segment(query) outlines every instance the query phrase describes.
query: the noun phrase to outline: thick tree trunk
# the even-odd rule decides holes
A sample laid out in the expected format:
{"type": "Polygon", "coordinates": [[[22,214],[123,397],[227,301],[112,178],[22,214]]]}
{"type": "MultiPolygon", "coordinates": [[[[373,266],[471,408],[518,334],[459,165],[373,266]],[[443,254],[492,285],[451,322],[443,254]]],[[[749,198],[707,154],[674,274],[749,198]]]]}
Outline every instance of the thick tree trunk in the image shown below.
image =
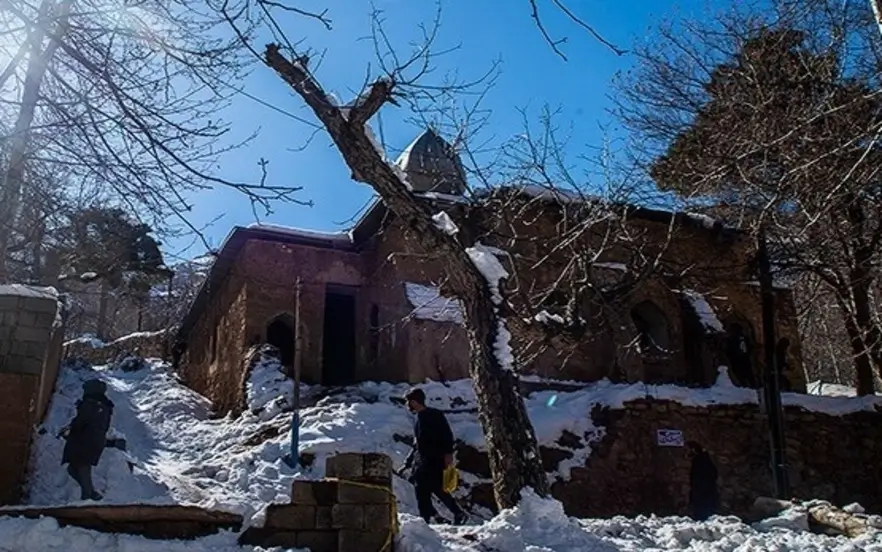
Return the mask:
{"type": "Polygon", "coordinates": [[[486,440],[496,502],[500,508],[511,508],[519,502],[522,488],[529,487],[541,495],[548,494],[547,476],[541,463],[536,436],[520,393],[517,376],[510,368],[503,366],[495,352],[495,346],[499,337],[501,319],[493,304],[483,296],[466,303],[468,314],[468,332],[470,344],[470,373],[476,390],[479,417],[486,440]]]}
{"type": "Polygon", "coordinates": [[[497,334],[503,326],[502,302],[494,303],[490,285],[474,264],[462,245],[435,226],[427,206],[417,201],[407,188],[403,179],[383,158],[368,135],[364,125],[391,96],[393,82],[377,80],[346,117],[307,72],[302,60],[287,60],[276,45],[268,45],[265,54],[265,63],[279,74],[306,103],[325,127],[353,174],[353,178],[374,188],[391,211],[414,230],[424,249],[443,257],[447,266],[451,287],[466,306],[466,324],[471,347],[470,371],[478,400],[479,416],[488,448],[496,498],[499,508],[511,508],[519,502],[522,488],[530,487],[543,496],[548,494],[547,477],[542,467],[537,441],[518,388],[516,374],[501,363],[496,354],[497,334]]]}
{"type": "Polygon", "coordinates": [[[839,299],[843,322],[849,338],[849,342],[852,350],[856,377],[855,378],[855,384],[858,395],[870,395],[874,393],[873,367],[868,350],[864,343],[860,329],[855,320],[852,310],[845,300],[840,297],[839,299]]]}
{"type": "MultiPolygon", "coordinates": [[[[16,217],[18,212],[25,171],[25,163],[30,131],[34,118],[40,90],[49,62],[58,46],[57,41],[50,41],[44,50],[45,25],[53,4],[50,0],[44,0],[40,7],[39,20],[34,26],[29,36],[29,60],[22,93],[21,104],[12,135],[9,140],[9,155],[6,169],[0,187],[0,284],[8,281],[7,256],[16,217]]],[[[61,9],[62,22],[69,8],[69,2],[62,2],[61,9]]]]}
{"type": "Polygon", "coordinates": [[[852,258],[853,263],[848,274],[847,290],[840,290],[840,301],[847,318],[846,327],[855,357],[855,364],[857,375],[857,394],[862,395],[872,395],[874,391],[873,363],[882,376],[882,333],[872,315],[872,286],[874,282],[873,261],[876,253],[873,241],[868,241],[867,217],[860,199],[849,194],[846,204],[846,214],[850,225],[852,258]]]}

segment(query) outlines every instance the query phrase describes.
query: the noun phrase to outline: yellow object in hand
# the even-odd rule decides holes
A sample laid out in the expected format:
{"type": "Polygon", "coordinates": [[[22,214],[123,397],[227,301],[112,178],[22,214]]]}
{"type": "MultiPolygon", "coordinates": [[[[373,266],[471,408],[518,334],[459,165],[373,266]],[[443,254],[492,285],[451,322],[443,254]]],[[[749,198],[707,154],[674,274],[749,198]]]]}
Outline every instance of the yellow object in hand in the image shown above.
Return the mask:
{"type": "Polygon", "coordinates": [[[458,486],[458,470],[451,464],[446,467],[443,474],[443,491],[449,494],[455,491],[458,486]]]}

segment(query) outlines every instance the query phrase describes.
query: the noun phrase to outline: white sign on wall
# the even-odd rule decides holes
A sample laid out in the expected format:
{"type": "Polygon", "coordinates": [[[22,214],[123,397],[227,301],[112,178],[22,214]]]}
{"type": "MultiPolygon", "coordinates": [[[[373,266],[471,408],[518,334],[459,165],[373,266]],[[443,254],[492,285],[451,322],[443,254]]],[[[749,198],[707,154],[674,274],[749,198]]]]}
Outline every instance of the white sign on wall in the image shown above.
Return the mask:
{"type": "Polygon", "coordinates": [[[682,447],[685,445],[682,431],[671,429],[659,429],[657,432],[657,442],[658,446],[669,447],[682,447]]]}

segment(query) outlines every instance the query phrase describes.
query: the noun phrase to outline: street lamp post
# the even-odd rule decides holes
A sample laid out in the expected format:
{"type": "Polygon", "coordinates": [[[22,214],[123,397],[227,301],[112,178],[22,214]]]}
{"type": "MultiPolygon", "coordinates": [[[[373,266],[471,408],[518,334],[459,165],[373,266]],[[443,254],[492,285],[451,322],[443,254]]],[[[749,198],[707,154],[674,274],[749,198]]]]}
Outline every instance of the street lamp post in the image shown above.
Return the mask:
{"type": "Polygon", "coordinates": [[[762,227],[759,232],[758,255],[757,255],[762,308],[762,322],[765,363],[764,380],[764,401],[769,424],[773,479],[777,498],[784,500],[789,498],[789,486],[787,471],[784,431],[784,418],[781,400],[779,367],[776,352],[775,311],[775,294],[771,269],[771,264],[768,253],[765,227],[762,227]]]}
{"type": "Polygon", "coordinates": [[[295,344],[293,364],[294,374],[293,407],[291,426],[291,434],[290,453],[283,459],[290,467],[296,467],[300,466],[299,444],[300,412],[300,392],[302,349],[301,306],[301,281],[298,277],[295,286],[295,344]]]}

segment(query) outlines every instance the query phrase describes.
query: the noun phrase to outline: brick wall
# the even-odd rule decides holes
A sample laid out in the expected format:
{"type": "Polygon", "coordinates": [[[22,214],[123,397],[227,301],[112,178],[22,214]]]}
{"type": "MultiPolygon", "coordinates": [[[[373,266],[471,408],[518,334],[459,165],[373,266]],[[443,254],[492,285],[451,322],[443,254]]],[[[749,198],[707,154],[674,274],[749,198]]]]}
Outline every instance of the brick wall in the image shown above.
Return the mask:
{"type": "Polygon", "coordinates": [[[244,265],[238,263],[213,293],[211,301],[203,311],[190,333],[179,370],[186,384],[201,394],[211,399],[220,414],[237,409],[241,403],[241,392],[240,385],[244,359],[247,348],[245,329],[248,284],[243,276],[244,265]]]}
{"type": "Polygon", "coordinates": [[[0,504],[15,503],[19,498],[29,459],[32,429],[42,418],[52,393],[57,375],[63,327],[56,323],[60,305],[55,297],[42,289],[18,286],[7,294],[0,287],[0,390],[0,456],[0,504]]]}
{"type": "MultiPolygon", "coordinates": [[[[407,224],[393,217],[357,251],[256,240],[247,241],[226,281],[222,282],[191,333],[183,371],[190,385],[213,400],[221,413],[236,407],[246,347],[266,341],[266,326],[279,315],[293,317],[296,280],[302,280],[301,310],[303,335],[302,378],[306,383],[321,383],[323,376],[325,293],[328,286],[344,286],[355,296],[356,346],[355,380],[420,381],[425,378],[456,379],[468,375],[468,340],[463,328],[455,324],[414,319],[402,285],[406,282],[440,286],[442,295],[453,296],[445,286],[450,274],[444,259],[423,250],[407,224]],[[207,352],[214,341],[224,345],[214,358],[207,352]]],[[[677,289],[700,291],[724,324],[737,320],[746,325],[753,338],[753,366],[759,374],[764,364],[759,287],[750,284],[747,270],[750,242],[686,224],[678,228],[664,253],[665,268],[645,278],[616,300],[582,306],[586,327],[574,346],[561,350],[548,343],[530,342],[532,360],[525,370],[549,378],[593,381],[608,377],[615,380],[708,385],[714,382],[719,364],[730,364],[726,351],[726,335],[708,333],[677,289]],[[642,355],[637,349],[638,334],[630,310],[647,301],[658,307],[665,317],[669,344],[663,355],[642,355]]],[[[517,312],[526,312],[518,302],[526,295],[533,296],[556,281],[573,256],[546,252],[555,232],[554,214],[528,213],[518,217],[489,216],[480,209],[466,214],[462,206],[446,210],[455,218],[479,221],[473,226],[461,225],[464,243],[476,239],[512,253],[515,274],[506,285],[517,286],[520,293],[510,295],[517,312]],[[510,240],[509,235],[532,235],[532,240],[510,240]]],[[[800,348],[792,297],[785,289],[777,292],[778,335],[792,342],[787,376],[793,390],[804,390],[800,348]]],[[[670,232],[667,223],[635,218],[633,232],[648,239],[646,255],[661,249],[670,232]]],[[[624,277],[620,270],[599,271],[597,284],[606,286],[624,277]]],[[[603,261],[626,261],[632,253],[614,247],[604,252],[603,261]]],[[[603,224],[584,237],[590,245],[604,237],[603,224]]]]}
{"type": "MultiPolygon", "coordinates": [[[[645,514],[669,515],[688,514],[688,499],[690,460],[685,448],[657,446],[656,431],[660,429],[681,430],[685,440],[696,440],[708,450],[718,469],[722,511],[745,516],[757,496],[773,496],[767,423],[756,405],[722,405],[711,407],[690,407],[667,401],[641,400],[627,403],[624,409],[596,409],[591,413],[595,426],[605,428],[605,436],[590,445],[592,451],[585,466],[574,468],[570,481],[559,481],[552,486],[553,495],[563,502],[569,514],[578,517],[602,517],[645,514]]],[[[857,501],[872,513],[882,513],[882,472],[877,467],[882,454],[882,412],[862,412],[836,417],[789,406],[786,410],[787,457],[792,496],[802,499],[824,499],[841,506],[857,501]]],[[[569,435],[557,443],[545,443],[541,452],[547,470],[556,471],[558,463],[584,444],[578,436],[569,435]]],[[[487,455],[462,446],[457,458],[463,470],[474,470],[480,477],[488,477],[487,455]]],[[[487,506],[492,497],[486,484],[472,489],[472,499],[487,506]]]]}

